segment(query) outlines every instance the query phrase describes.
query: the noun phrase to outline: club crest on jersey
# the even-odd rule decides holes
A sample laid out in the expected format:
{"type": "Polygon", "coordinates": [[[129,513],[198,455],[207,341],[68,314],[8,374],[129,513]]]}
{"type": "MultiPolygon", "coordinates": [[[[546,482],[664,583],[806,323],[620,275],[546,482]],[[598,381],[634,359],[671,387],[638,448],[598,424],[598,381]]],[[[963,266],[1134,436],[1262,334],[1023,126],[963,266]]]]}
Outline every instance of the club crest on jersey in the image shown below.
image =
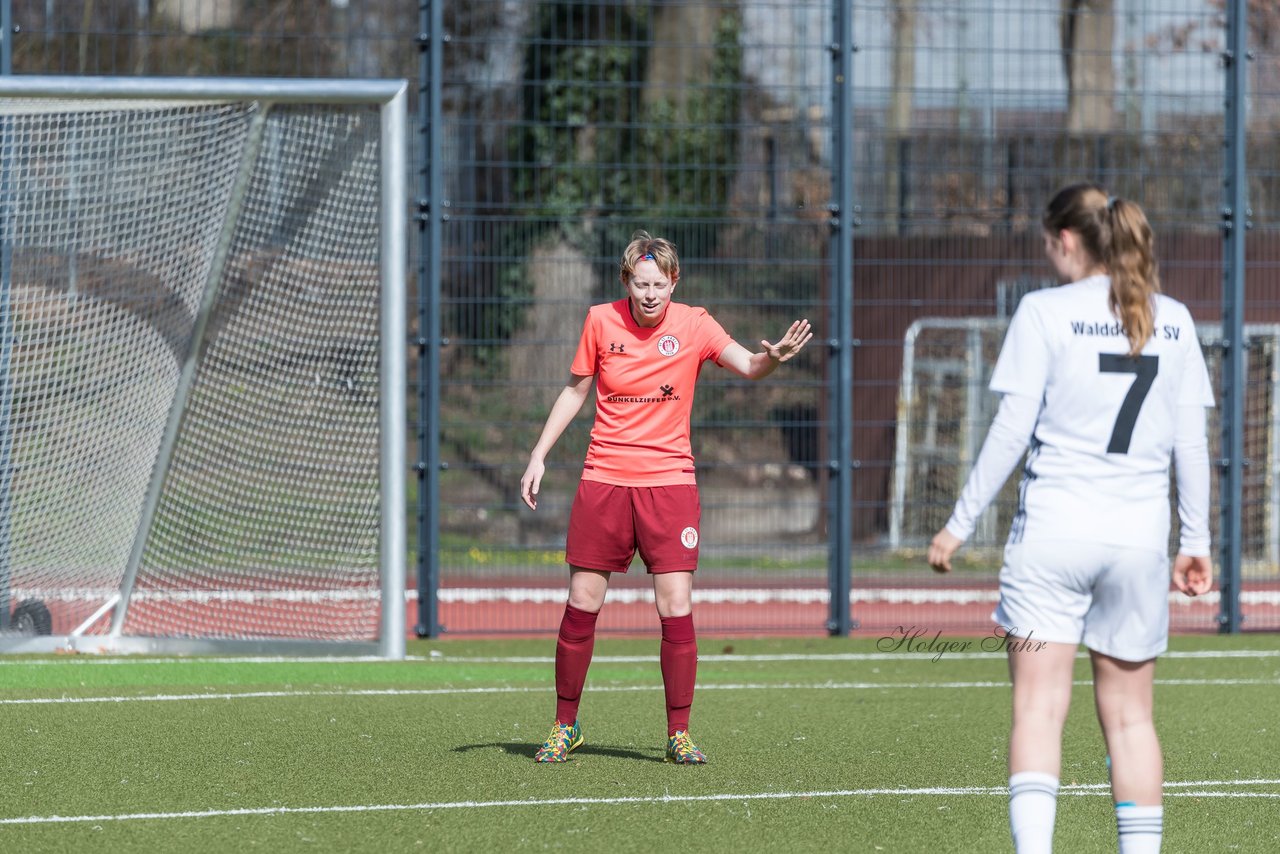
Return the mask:
{"type": "Polygon", "coordinates": [[[699,538],[697,528],[690,526],[683,529],[680,535],[680,539],[683,546],[687,549],[692,549],[698,546],[699,538]]]}
{"type": "Polygon", "coordinates": [[[679,350],[680,344],[677,338],[673,335],[664,335],[658,341],[656,346],[659,353],[668,357],[674,356],[679,350]]]}

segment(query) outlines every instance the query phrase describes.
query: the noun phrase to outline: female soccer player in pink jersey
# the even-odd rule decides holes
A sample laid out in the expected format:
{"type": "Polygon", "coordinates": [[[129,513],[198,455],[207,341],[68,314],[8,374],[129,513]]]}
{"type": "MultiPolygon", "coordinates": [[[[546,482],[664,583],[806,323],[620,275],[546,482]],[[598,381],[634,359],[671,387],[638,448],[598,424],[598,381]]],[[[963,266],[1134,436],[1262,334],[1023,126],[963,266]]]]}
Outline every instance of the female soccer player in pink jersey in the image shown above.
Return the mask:
{"type": "Polygon", "coordinates": [[[691,602],[693,573],[698,561],[700,508],[690,438],[690,421],[695,385],[703,363],[710,360],[748,379],[759,380],[796,355],[813,336],[808,320],[796,320],[777,343],[761,342],[763,352],[753,353],[734,341],[706,310],[671,301],[681,273],[675,248],[669,241],[639,231],[620,259],[620,276],[627,297],[589,309],[568,382],[553,405],[521,481],[521,497],[535,510],[546,455],[586,401],[593,379],[596,383],[596,415],[579,488],[571,509],[566,549],[570,573],[568,600],[559,630],[555,668],[557,703],[553,730],[534,758],[540,762],[562,762],[584,741],[577,717],[580,697],[592,654],[597,614],[603,605],[611,572],[626,572],[637,550],[652,576],[662,635],[660,654],[668,717],[667,762],[703,765],[707,758],[689,737],[688,724],[696,676],[697,654],[691,602]]]}
{"type": "Polygon", "coordinates": [[[1209,478],[1204,409],[1214,402],[1194,322],[1184,304],[1160,294],[1150,225],[1138,204],[1110,196],[1094,184],[1064,187],[1050,202],[1042,219],[1046,255],[1064,284],[1024,296],[1012,319],[989,387],[1002,395],[998,413],[948,524],[933,538],[927,560],[942,572],[1026,450],[1019,500],[1000,572],[1000,600],[993,617],[1006,635],[1012,687],[1012,726],[1009,751],[1010,824],[1018,854],[1051,851],[1061,760],[1061,737],[1071,695],[1074,659],[1080,642],[1091,652],[1097,715],[1108,747],[1121,854],[1158,852],[1162,836],[1162,758],[1152,718],[1155,658],[1167,647],[1170,531],[1169,468],[1175,461],[1181,543],[1171,571],[1174,585],[1190,597],[1208,591],[1212,580],[1208,521],[1209,478]]]}

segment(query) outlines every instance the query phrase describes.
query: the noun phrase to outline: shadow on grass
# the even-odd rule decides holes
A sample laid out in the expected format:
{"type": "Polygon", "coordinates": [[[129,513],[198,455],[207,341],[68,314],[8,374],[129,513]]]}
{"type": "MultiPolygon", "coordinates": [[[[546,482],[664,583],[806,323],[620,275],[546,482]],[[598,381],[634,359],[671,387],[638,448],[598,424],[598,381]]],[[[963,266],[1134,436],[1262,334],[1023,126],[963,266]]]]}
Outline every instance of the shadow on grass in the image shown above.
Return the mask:
{"type": "MultiPolygon", "coordinates": [[[[644,761],[663,762],[664,751],[661,747],[647,752],[615,747],[605,747],[586,744],[574,751],[573,755],[580,756],[597,755],[644,761]]],[[[462,745],[454,748],[453,752],[463,753],[479,749],[498,748],[513,756],[532,759],[539,748],[540,744],[501,742],[462,745]]]]}

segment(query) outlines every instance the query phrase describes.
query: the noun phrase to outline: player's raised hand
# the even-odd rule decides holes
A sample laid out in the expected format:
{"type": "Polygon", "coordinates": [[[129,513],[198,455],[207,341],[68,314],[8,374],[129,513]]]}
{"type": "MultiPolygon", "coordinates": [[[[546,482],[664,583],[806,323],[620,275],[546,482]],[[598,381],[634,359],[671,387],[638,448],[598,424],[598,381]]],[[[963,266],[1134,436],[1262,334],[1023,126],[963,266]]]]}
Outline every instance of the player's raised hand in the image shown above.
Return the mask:
{"type": "Polygon", "coordinates": [[[780,363],[788,360],[798,353],[813,337],[810,322],[806,319],[794,321],[785,334],[776,344],[772,344],[766,340],[762,340],[761,344],[772,360],[780,363]]]}

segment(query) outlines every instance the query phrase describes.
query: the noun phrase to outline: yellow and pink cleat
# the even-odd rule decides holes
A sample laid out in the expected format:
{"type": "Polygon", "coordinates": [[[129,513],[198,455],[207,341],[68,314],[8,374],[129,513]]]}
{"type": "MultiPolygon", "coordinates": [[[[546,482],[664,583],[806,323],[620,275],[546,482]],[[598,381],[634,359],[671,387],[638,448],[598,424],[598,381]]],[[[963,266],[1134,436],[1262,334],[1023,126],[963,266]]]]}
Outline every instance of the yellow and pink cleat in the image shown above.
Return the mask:
{"type": "Polygon", "coordinates": [[[566,762],[569,757],[569,753],[581,746],[583,742],[580,724],[575,720],[572,725],[555,722],[550,735],[536,753],[534,758],[536,762],[546,763],[566,762]]]}
{"type": "Polygon", "coordinates": [[[694,765],[707,764],[706,756],[692,741],[687,731],[679,729],[674,735],[670,737],[667,746],[664,761],[677,764],[694,765]]]}

